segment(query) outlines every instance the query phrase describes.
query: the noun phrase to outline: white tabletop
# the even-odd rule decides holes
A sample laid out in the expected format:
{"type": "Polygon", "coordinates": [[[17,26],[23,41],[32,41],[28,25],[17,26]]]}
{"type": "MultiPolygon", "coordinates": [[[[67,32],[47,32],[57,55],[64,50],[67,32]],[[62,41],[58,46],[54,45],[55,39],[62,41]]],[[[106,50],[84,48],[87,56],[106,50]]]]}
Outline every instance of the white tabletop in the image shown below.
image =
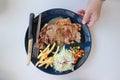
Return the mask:
{"type": "Polygon", "coordinates": [[[39,14],[39,13],[52,8],[63,8],[71,10],[75,12],[80,9],[85,9],[87,0],[78,0],[80,1],[72,0],[22,0],[0,0],[0,36],[1,34],[0,43],[0,80],[3,80],[2,78],[6,78],[4,80],[120,80],[120,68],[119,70],[120,64],[120,57],[119,59],[120,53],[120,46],[119,48],[120,42],[120,9],[120,0],[108,0],[104,2],[102,10],[100,19],[99,20],[94,27],[91,27],[90,29],[92,37],[92,42],[93,42],[91,51],[90,55],[85,63],[76,71],[66,75],[53,75],[45,73],[36,68],[32,63],[28,67],[26,64],[26,53],[25,49],[24,44],[25,33],[28,26],[29,20],[29,15],[32,11],[35,15],[39,14]]]}

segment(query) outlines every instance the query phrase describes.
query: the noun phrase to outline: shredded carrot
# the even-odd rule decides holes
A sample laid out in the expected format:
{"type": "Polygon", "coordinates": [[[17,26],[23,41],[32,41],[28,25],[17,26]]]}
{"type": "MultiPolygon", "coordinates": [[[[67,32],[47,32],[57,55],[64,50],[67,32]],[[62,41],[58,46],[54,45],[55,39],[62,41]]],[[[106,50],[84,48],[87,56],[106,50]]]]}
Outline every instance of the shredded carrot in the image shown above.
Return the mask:
{"type": "Polygon", "coordinates": [[[82,57],[83,52],[84,54],[84,50],[80,50],[76,52],[75,53],[75,49],[73,48],[71,49],[72,53],[73,54],[75,59],[74,58],[74,63],[76,63],[80,57],[81,59],[82,57]]]}

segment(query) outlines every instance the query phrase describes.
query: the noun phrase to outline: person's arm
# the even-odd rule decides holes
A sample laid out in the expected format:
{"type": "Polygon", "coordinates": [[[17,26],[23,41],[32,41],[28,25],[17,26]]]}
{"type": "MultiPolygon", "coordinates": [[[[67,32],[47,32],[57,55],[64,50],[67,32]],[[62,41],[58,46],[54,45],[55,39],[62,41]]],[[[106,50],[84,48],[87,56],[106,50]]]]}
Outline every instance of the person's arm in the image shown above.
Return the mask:
{"type": "Polygon", "coordinates": [[[78,13],[80,15],[83,17],[83,22],[82,20],[83,24],[86,24],[87,23],[89,27],[93,26],[98,19],[99,19],[102,5],[103,1],[104,0],[89,0],[88,3],[86,10],[79,10],[78,13]]]}

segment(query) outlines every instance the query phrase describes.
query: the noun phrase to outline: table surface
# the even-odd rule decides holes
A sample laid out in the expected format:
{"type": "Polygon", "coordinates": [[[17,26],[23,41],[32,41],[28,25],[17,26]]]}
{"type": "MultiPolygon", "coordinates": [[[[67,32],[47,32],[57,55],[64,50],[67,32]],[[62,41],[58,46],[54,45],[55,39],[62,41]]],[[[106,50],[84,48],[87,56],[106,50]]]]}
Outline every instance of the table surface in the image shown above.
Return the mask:
{"type": "Polygon", "coordinates": [[[92,37],[92,48],[90,54],[90,55],[85,63],[76,71],[69,74],[63,75],[58,75],[60,76],[48,74],[41,71],[36,68],[35,67],[32,63],[28,67],[26,64],[26,53],[24,45],[24,41],[26,29],[28,28],[29,19],[29,15],[32,11],[36,15],[46,10],[53,8],[63,8],[71,10],[75,12],[80,9],[85,9],[87,1],[88,0],[81,0],[77,1],[73,0],[69,0],[69,2],[66,0],[0,0],[0,36],[1,34],[0,43],[0,80],[51,80],[120,80],[120,76],[119,78],[120,72],[120,57],[119,59],[120,53],[120,46],[119,48],[120,42],[120,9],[120,0],[106,0],[103,5],[100,19],[99,20],[94,27],[91,27],[90,29],[92,37]]]}

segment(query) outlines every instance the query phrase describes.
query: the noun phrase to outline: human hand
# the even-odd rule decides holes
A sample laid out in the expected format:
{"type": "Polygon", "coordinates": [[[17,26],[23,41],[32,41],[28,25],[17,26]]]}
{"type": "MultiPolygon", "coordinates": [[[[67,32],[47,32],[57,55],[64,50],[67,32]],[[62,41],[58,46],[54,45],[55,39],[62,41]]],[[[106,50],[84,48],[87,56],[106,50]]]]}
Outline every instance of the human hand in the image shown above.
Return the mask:
{"type": "Polygon", "coordinates": [[[93,26],[98,19],[99,19],[102,5],[102,0],[89,0],[88,3],[86,10],[80,10],[79,9],[78,14],[83,17],[82,23],[85,24],[86,24],[86,22],[89,27],[93,26]]]}

